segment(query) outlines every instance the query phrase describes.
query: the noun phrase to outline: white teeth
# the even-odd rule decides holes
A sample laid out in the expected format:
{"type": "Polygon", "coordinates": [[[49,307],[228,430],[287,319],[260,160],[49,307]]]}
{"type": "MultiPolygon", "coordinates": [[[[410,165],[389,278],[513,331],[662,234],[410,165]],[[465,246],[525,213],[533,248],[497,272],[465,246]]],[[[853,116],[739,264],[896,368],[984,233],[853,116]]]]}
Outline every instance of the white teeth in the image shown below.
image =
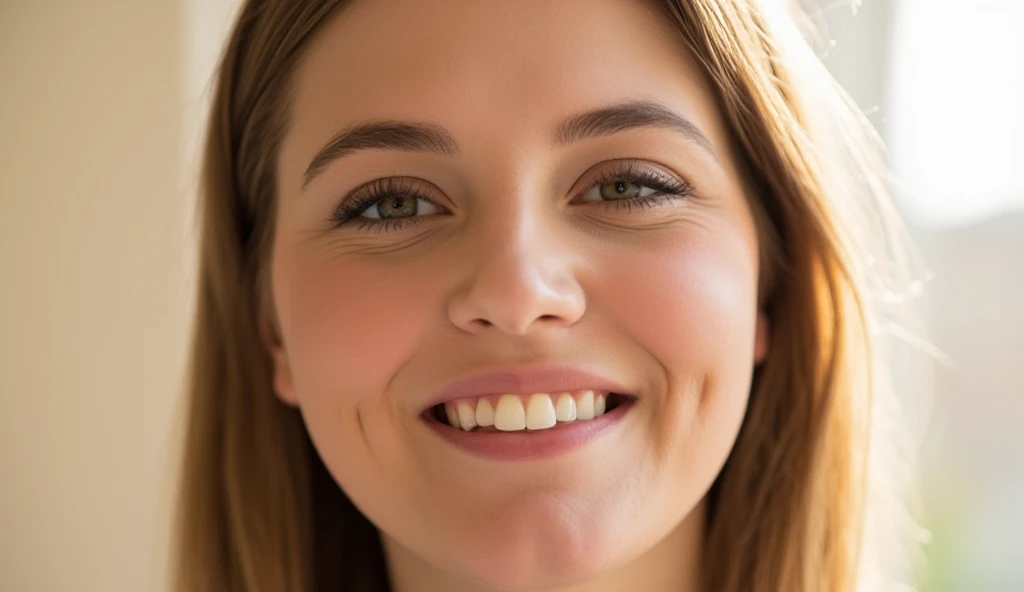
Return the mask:
{"type": "Polygon", "coordinates": [[[595,411],[594,392],[591,390],[587,390],[582,392],[576,402],[577,419],[584,420],[594,419],[595,415],[595,411]]]}
{"type": "Polygon", "coordinates": [[[458,402],[458,415],[461,428],[466,431],[469,431],[477,425],[475,412],[472,406],[467,402],[458,402]]]}
{"type": "Polygon", "coordinates": [[[607,411],[608,397],[607,393],[584,390],[575,393],[565,392],[555,395],[537,393],[526,396],[515,394],[506,394],[499,396],[495,405],[492,398],[482,397],[476,400],[469,399],[449,402],[444,405],[447,422],[453,427],[472,432],[477,427],[493,427],[500,431],[541,430],[552,428],[559,423],[568,423],[578,420],[588,420],[603,416],[607,411]]]}
{"type": "Polygon", "coordinates": [[[484,427],[489,426],[493,426],[495,422],[494,416],[495,412],[491,403],[486,399],[481,399],[477,404],[475,417],[477,425],[484,427]]]}
{"type": "Polygon", "coordinates": [[[501,431],[512,431],[523,430],[526,426],[526,413],[521,398],[517,395],[508,394],[500,396],[495,411],[494,424],[495,428],[501,431]]]}
{"type": "Polygon", "coordinates": [[[577,419],[577,413],[575,399],[568,393],[563,393],[558,398],[555,408],[556,420],[564,422],[568,422],[577,419]]]}
{"type": "Polygon", "coordinates": [[[556,425],[557,421],[555,408],[548,394],[534,394],[530,397],[526,413],[526,427],[531,430],[538,430],[550,428],[556,425]]]}

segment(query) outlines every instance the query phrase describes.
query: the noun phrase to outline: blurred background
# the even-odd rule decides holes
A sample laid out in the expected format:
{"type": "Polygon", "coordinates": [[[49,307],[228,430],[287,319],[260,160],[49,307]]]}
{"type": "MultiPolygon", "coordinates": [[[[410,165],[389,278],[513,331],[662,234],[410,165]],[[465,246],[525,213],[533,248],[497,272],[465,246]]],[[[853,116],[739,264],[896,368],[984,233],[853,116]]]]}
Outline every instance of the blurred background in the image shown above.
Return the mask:
{"type": "MultiPolygon", "coordinates": [[[[163,590],[180,393],[193,293],[193,207],[196,160],[208,79],[235,6],[235,0],[0,2],[0,431],[0,590],[14,592],[163,590]]],[[[1024,591],[1024,313],[1024,14],[1021,0],[864,0],[857,10],[843,0],[824,3],[820,16],[833,43],[823,60],[884,136],[897,184],[897,197],[931,275],[922,291],[926,336],[949,360],[907,372],[907,398],[930,402],[908,408],[920,430],[921,477],[930,578],[918,588],[935,592],[1024,591]]]]}

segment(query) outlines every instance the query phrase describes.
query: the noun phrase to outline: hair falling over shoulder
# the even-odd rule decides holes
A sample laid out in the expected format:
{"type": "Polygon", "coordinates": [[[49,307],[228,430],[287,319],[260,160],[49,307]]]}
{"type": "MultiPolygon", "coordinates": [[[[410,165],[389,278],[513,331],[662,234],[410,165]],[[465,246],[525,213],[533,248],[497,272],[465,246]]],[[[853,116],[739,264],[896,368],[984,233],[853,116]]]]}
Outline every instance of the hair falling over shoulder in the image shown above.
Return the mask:
{"type": "MultiPolygon", "coordinates": [[[[662,0],[657,3],[712,82],[752,189],[762,256],[761,298],[772,322],[771,355],[756,372],[749,405],[736,445],[710,493],[703,564],[706,590],[741,592],[884,590],[905,555],[914,526],[904,508],[906,450],[897,439],[898,407],[886,384],[877,322],[894,311],[882,309],[878,295],[908,279],[902,232],[887,198],[881,150],[868,124],[836,86],[796,27],[793,16],[771,0],[662,0]]],[[[199,202],[200,238],[198,284],[174,550],[173,589],[177,592],[387,591],[385,561],[376,529],[352,504],[324,468],[310,442],[298,411],[282,404],[273,392],[270,360],[259,335],[269,314],[266,274],[275,216],[275,158],[287,120],[291,77],[311,39],[326,20],[339,16],[339,0],[248,0],[243,3],[226,44],[216,76],[203,157],[199,202]]]]}

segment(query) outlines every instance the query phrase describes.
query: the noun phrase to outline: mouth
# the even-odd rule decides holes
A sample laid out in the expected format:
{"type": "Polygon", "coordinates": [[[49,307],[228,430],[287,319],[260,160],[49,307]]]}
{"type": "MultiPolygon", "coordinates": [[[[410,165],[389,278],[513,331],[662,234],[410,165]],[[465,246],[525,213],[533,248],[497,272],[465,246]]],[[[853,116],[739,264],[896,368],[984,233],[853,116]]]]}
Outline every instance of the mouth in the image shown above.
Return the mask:
{"type": "Polygon", "coordinates": [[[444,427],[467,433],[532,433],[563,429],[573,426],[595,422],[617,410],[624,410],[637,400],[635,396],[607,391],[588,389],[584,390],[556,393],[509,394],[478,397],[449,401],[435,405],[424,412],[424,419],[444,427]]]}

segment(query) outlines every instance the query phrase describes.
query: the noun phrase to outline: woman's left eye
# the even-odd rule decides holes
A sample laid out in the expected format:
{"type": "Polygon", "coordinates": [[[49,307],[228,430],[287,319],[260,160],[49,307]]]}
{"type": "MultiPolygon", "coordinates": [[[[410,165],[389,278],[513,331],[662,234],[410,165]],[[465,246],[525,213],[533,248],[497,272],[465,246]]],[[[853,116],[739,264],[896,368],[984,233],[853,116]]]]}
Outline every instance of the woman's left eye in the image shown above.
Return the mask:
{"type": "Polygon", "coordinates": [[[647,197],[660,193],[658,189],[653,188],[637,182],[626,180],[615,181],[602,183],[595,185],[585,192],[581,201],[608,201],[632,199],[638,198],[647,197]]]}
{"type": "Polygon", "coordinates": [[[693,186],[687,181],[664,172],[653,170],[647,167],[629,163],[624,167],[601,176],[593,182],[594,184],[581,194],[575,201],[579,203],[603,202],[610,207],[631,209],[635,206],[643,207],[657,205],[675,199],[689,197],[693,194],[693,186]]]}

